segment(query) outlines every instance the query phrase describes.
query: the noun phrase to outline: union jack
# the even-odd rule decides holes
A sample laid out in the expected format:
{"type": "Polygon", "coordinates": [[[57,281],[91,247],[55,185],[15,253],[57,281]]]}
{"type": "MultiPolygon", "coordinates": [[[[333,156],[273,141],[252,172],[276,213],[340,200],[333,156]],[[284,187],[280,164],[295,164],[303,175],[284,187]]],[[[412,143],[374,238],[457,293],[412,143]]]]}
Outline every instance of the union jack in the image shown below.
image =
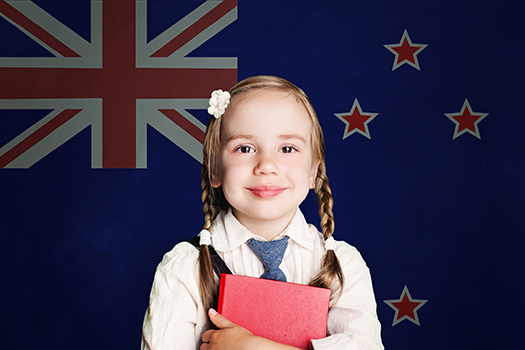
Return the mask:
{"type": "Polygon", "coordinates": [[[150,125],[198,161],[202,161],[202,143],[206,126],[186,110],[205,109],[212,89],[229,87],[237,81],[237,57],[188,57],[186,56],[237,19],[237,1],[206,1],[152,40],[147,41],[147,1],[132,1],[91,1],[91,37],[89,42],[31,1],[0,1],[0,15],[50,52],[54,57],[26,57],[22,58],[0,57],[0,109],[50,109],[50,113],[9,142],[0,148],[0,168],[28,168],[86,128],[91,126],[91,168],[147,168],[147,126],[150,125]]]}

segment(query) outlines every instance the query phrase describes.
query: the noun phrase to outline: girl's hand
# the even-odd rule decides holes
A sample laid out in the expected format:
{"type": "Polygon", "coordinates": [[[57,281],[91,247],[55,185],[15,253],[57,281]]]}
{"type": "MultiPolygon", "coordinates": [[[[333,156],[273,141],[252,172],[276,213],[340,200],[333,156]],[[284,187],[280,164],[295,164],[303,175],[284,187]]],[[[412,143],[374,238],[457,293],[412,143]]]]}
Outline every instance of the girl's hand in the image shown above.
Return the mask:
{"type": "Polygon", "coordinates": [[[217,313],[214,309],[209,309],[209,316],[211,320],[219,329],[215,330],[211,329],[203,333],[202,338],[203,343],[199,350],[257,350],[261,349],[268,350],[301,350],[291,346],[278,343],[269,340],[265,338],[256,336],[244,328],[231,322],[223,316],[217,313]]]}
{"type": "Polygon", "coordinates": [[[210,308],[209,313],[210,320],[220,329],[216,330],[211,329],[202,334],[202,339],[203,343],[200,348],[202,350],[215,350],[226,349],[230,350],[255,348],[255,342],[257,342],[257,337],[247,330],[246,329],[231,322],[223,316],[219,314],[214,310],[210,308]]]}

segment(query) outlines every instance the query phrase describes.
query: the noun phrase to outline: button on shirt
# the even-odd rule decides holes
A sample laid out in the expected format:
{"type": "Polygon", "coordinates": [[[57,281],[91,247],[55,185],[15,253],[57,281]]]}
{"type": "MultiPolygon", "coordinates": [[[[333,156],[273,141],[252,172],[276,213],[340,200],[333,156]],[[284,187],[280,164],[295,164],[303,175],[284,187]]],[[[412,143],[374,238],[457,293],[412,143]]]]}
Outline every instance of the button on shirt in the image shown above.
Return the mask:
{"type": "MultiPolygon", "coordinates": [[[[178,244],[164,256],[156,271],[150,298],[150,304],[144,319],[143,329],[142,350],[200,349],[201,335],[208,329],[207,312],[203,307],[199,294],[198,279],[198,250],[186,241],[178,244]]],[[[311,341],[315,350],[348,350],[375,350],[383,349],[380,336],[380,325],[376,313],[376,305],[369,271],[359,252],[353,247],[342,241],[336,241],[336,254],[341,264],[345,279],[344,289],[338,300],[339,289],[332,293],[327,329],[329,335],[325,338],[311,341]]],[[[307,224],[299,208],[288,226],[275,240],[288,236],[290,239],[280,267],[285,274],[289,282],[308,284],[320,270],[321,260],[325,253],[324,240],[321,233],[312,225],[307,224]]],[[[212,245],[234,274],[258,277],[265,271],[263,264],[252,251],[246,242],[251,238],[264,241],[265,239],[250,232],[228,210],[220,213],[214,223],[212,231],[212,245]]]]}

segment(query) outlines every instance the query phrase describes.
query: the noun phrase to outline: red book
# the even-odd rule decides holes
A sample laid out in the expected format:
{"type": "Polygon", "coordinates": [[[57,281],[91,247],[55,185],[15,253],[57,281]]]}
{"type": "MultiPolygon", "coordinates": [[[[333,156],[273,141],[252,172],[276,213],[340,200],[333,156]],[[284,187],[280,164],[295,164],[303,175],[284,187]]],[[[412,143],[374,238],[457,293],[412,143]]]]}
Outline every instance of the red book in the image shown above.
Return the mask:
{"type": "Polygon", "coordinates": [[[220,283],[218,312],[234,323],[240,325],[256,335],[281,343],[304,349],[308,349],[311,339],[318,339],[326,337],[327,319],[331,289],[313,287],[305,285],[244,276],[227,274],[222,274],[220,283]]]}

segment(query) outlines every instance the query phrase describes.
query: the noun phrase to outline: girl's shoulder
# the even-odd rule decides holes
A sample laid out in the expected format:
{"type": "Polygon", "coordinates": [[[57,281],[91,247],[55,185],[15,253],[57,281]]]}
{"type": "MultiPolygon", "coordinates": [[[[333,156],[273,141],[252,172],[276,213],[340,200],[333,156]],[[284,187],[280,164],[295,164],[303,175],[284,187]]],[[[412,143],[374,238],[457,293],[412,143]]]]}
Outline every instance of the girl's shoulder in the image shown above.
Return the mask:
{"type": "MultiPolygon", "coordinates": [[[[334,235],[335,247],[335,252],[342,266],[346,266],[351,265],[353,266],[358,265],[366,265],[366,264],[360,253],[357,248],[350,244],[345,241],[337,239],[337,235],[334,235]]],[[[316,244],[324,246],[324,238],[321,232],[319,232],[315,226],[310,224],[309,227],[311,233],[316,235],[318,239],[317,240],[316,244]]]]}
{"type": "Polygon", "coordinates": [[[345,241],[341,240],[334,239],[336,244],[336,248],[335,249],[336,253],[355,254],[360,255],[360,254],[357,248],[350,244],[345,241]]]}
{"type": "Polygon", "coordinates": [[[364,276],[369,274],[369,269],[365,261],[360,253],[357,248],[344,241],[336,241],[336,247],[335,251],[345,275],[345,276],[352,275],[355,277],[362,275],[364,276]]]}
{"type": "MultiPolygon", "coordinates": [[[[187,300],[191,299],[198,303],[200,299],[199,296],[198,275],[198,250],[188,242],[180,242],[173,249],[166,253],[156,270],[151,295],[151,300],[155,300],[155,306],[149,306],[156,309],[158,313],[164,313],[164,305],[172,305],[174,307],[180,307],[180,300],[187,300]]],[[[166,311],[169,315],[171,312],[166,311]]]]}
{"type": "Polygon", "coordinates": [[[177,269],[187,267],[194,267],[198,259],[199,251],[197,248],[187,241],[183,241],[175,245],[172,250],[171,250],[164,255],[162,260],[157,269],[164,269],[173,267],[177,269]]]}
{"type": "MultiPolygon", "coordinates": [[[[345,255],[360,256],[360,252],[356,248],[345,241],[337,239],[337,235],[334,235],[334,239],[336,246],[335,251],[337,255],[341,254],[347,256],[345,255]]],[[[308,224],[309,230],[312,237],[316,237],[315,242],[316,246],[324,246],[324,238],[322,233],[312,224],[308,224]]]]}

